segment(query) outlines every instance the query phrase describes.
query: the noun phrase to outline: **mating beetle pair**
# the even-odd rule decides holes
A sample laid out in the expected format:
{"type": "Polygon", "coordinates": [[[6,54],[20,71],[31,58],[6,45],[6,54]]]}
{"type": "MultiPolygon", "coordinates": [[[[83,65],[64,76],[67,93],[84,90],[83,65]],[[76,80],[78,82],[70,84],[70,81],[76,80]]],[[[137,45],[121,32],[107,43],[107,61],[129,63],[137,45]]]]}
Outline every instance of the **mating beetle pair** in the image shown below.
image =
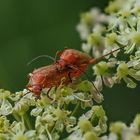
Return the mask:
{"type": "MultiPolygon", "coordinates": [[[[48,92],[53,87],[58,87],[61,83],[61,79],[64,78],[65,78],[63,84],[66,85],[72,82],[72,79],[75,78],[79,77],[81,74],[85,73],[86,70],[89,64],[94,64],[106,56],[121,49],[121,48],[118,48],[98,58],[92,58],[88,55],[85,53],[81,52],[77,50],[71,49],[66,49],[57,53],[57,57],[59,57],[59,59],[55,61],[54,62],[53,64],[36,69],[31,73],[29,75],[29,83],[27,84],[27,88],[32,92],[38,97],[39,97],[42,89],[45,88],[49,88],[48,92]]],[[[95,86],[93,82],[92,83],[96,91],[99,93],[98,89],[95,86]]],[[[121,47],[123,48],[125,47],[121,47]]]]}

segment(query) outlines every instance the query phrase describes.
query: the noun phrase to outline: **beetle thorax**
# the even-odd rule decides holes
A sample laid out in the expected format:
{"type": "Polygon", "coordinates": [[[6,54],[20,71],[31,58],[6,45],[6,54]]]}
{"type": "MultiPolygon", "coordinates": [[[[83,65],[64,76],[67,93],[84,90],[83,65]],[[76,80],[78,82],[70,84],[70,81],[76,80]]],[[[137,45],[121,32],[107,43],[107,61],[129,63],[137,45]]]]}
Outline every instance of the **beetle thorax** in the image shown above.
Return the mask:
{"type": "Polygon", "coordinates": [[[68,49],[64,50],[65,51],[61,54],[60,59],[60,60],[64,60],[66,62],[70,64],[77,65],[77,66],[81,64],[86,63],[91,59],[89,55],[86,54],[76,50],[71,49],[68,49]]]}

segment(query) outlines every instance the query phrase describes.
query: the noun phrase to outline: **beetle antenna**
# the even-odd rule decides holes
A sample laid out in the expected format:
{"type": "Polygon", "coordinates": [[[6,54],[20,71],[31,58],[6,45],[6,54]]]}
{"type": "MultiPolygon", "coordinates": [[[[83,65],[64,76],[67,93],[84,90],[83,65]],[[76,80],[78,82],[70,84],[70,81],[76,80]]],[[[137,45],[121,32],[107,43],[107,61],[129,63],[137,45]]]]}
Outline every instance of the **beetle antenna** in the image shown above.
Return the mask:
{"type": "Polygon", "coordinates": [[[101,56],[101,57],[96,58],[92,58],[89,62],[89,64],[94,64],[99,61],[103,59],[105,57],[117,51],[126,47],[125,45],[124,47],[120,47],[120,48],[113,50],[110,52],[106,54],[101,56]]]}
{"type": "Polygon", "coordinates": [[[39,56],[38,56],[33,59],[29,62],[27,63],[27,67],[28,66],[35,61],[40,58],[41,58],[45,57],[51,59],[54,63],[56,61],[55,58],[52,57],[48,55],[41,55],[39,56]]]}

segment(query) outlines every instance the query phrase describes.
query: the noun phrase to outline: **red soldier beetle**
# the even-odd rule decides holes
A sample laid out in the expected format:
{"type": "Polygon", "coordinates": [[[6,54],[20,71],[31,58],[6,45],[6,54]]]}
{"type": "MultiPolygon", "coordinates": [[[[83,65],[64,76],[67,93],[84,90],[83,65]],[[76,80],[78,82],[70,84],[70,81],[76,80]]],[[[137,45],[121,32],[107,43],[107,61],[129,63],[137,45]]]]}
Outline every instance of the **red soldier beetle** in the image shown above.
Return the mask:
{"type": "MultiPolygon", "coordinates": [[[[77,50],[71,49],[66,49],[63,51],[61,51],[56,54],[59,58],[58,60],[53,59],[55,58],[50,57],[54,62],[54,64],[53,64],[36,69],[31,73],[29,75],[29,82],[27,85],[28,90],[32,92],[38,97],[40,97],[40,94],[43,88],[49,88],[48,93],[47,91],[47,96],[50,98],[48,94],[52,87],[58,87],[61,83],[61,79],[64,78],[65,78],[63,84],[66,85],[72,82],[72,79],[75,78],[79,77],[81,74],[85,74],[87,77],[87,75],[85,72],[89,64],[95,64],[106,56],[115,52],[125,47],[121,47],[121,48],[116,49],[98,58],[91,58],[88,54],[81,52],[77,50]]],[[[99,93],[100,93],[92,81],[93,80],[90,80],[94,87],[98,94],[99,93]]],[[[34,60],[43,56],[40,56],[36,58],[32,60],[34,60]]],[[[47,54],[46,56],[48,57],[47,54]]]]}

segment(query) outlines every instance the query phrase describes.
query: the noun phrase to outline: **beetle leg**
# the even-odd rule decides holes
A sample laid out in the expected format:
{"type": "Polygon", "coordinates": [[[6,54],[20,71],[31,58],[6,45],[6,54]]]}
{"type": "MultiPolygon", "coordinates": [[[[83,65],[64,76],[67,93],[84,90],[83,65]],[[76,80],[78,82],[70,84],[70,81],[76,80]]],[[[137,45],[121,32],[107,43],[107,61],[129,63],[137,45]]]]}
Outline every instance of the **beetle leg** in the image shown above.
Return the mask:
{"type": "Polygon", "coordinates": [[[68,76],[71,83],[72,83],[71,73],[69,71],[68,76]]]}
{"type": "Polygon", "coordinates": [[[46,94],[49,99],[52,100],[54,99],[50,97],[49,92],[50,92],[52,88],[49,88],[46,94]]]}
{"type": "Polygon", "coordinates": [[[101,93],[100,92],[96,87],[94,83],[91,79],[85,72],[81,70],[77,67],[73,65],[69,65],[70,68],[79,70],[81,72],[85,75],[92,84],[95,89],[100,96],[101,93]]]}

